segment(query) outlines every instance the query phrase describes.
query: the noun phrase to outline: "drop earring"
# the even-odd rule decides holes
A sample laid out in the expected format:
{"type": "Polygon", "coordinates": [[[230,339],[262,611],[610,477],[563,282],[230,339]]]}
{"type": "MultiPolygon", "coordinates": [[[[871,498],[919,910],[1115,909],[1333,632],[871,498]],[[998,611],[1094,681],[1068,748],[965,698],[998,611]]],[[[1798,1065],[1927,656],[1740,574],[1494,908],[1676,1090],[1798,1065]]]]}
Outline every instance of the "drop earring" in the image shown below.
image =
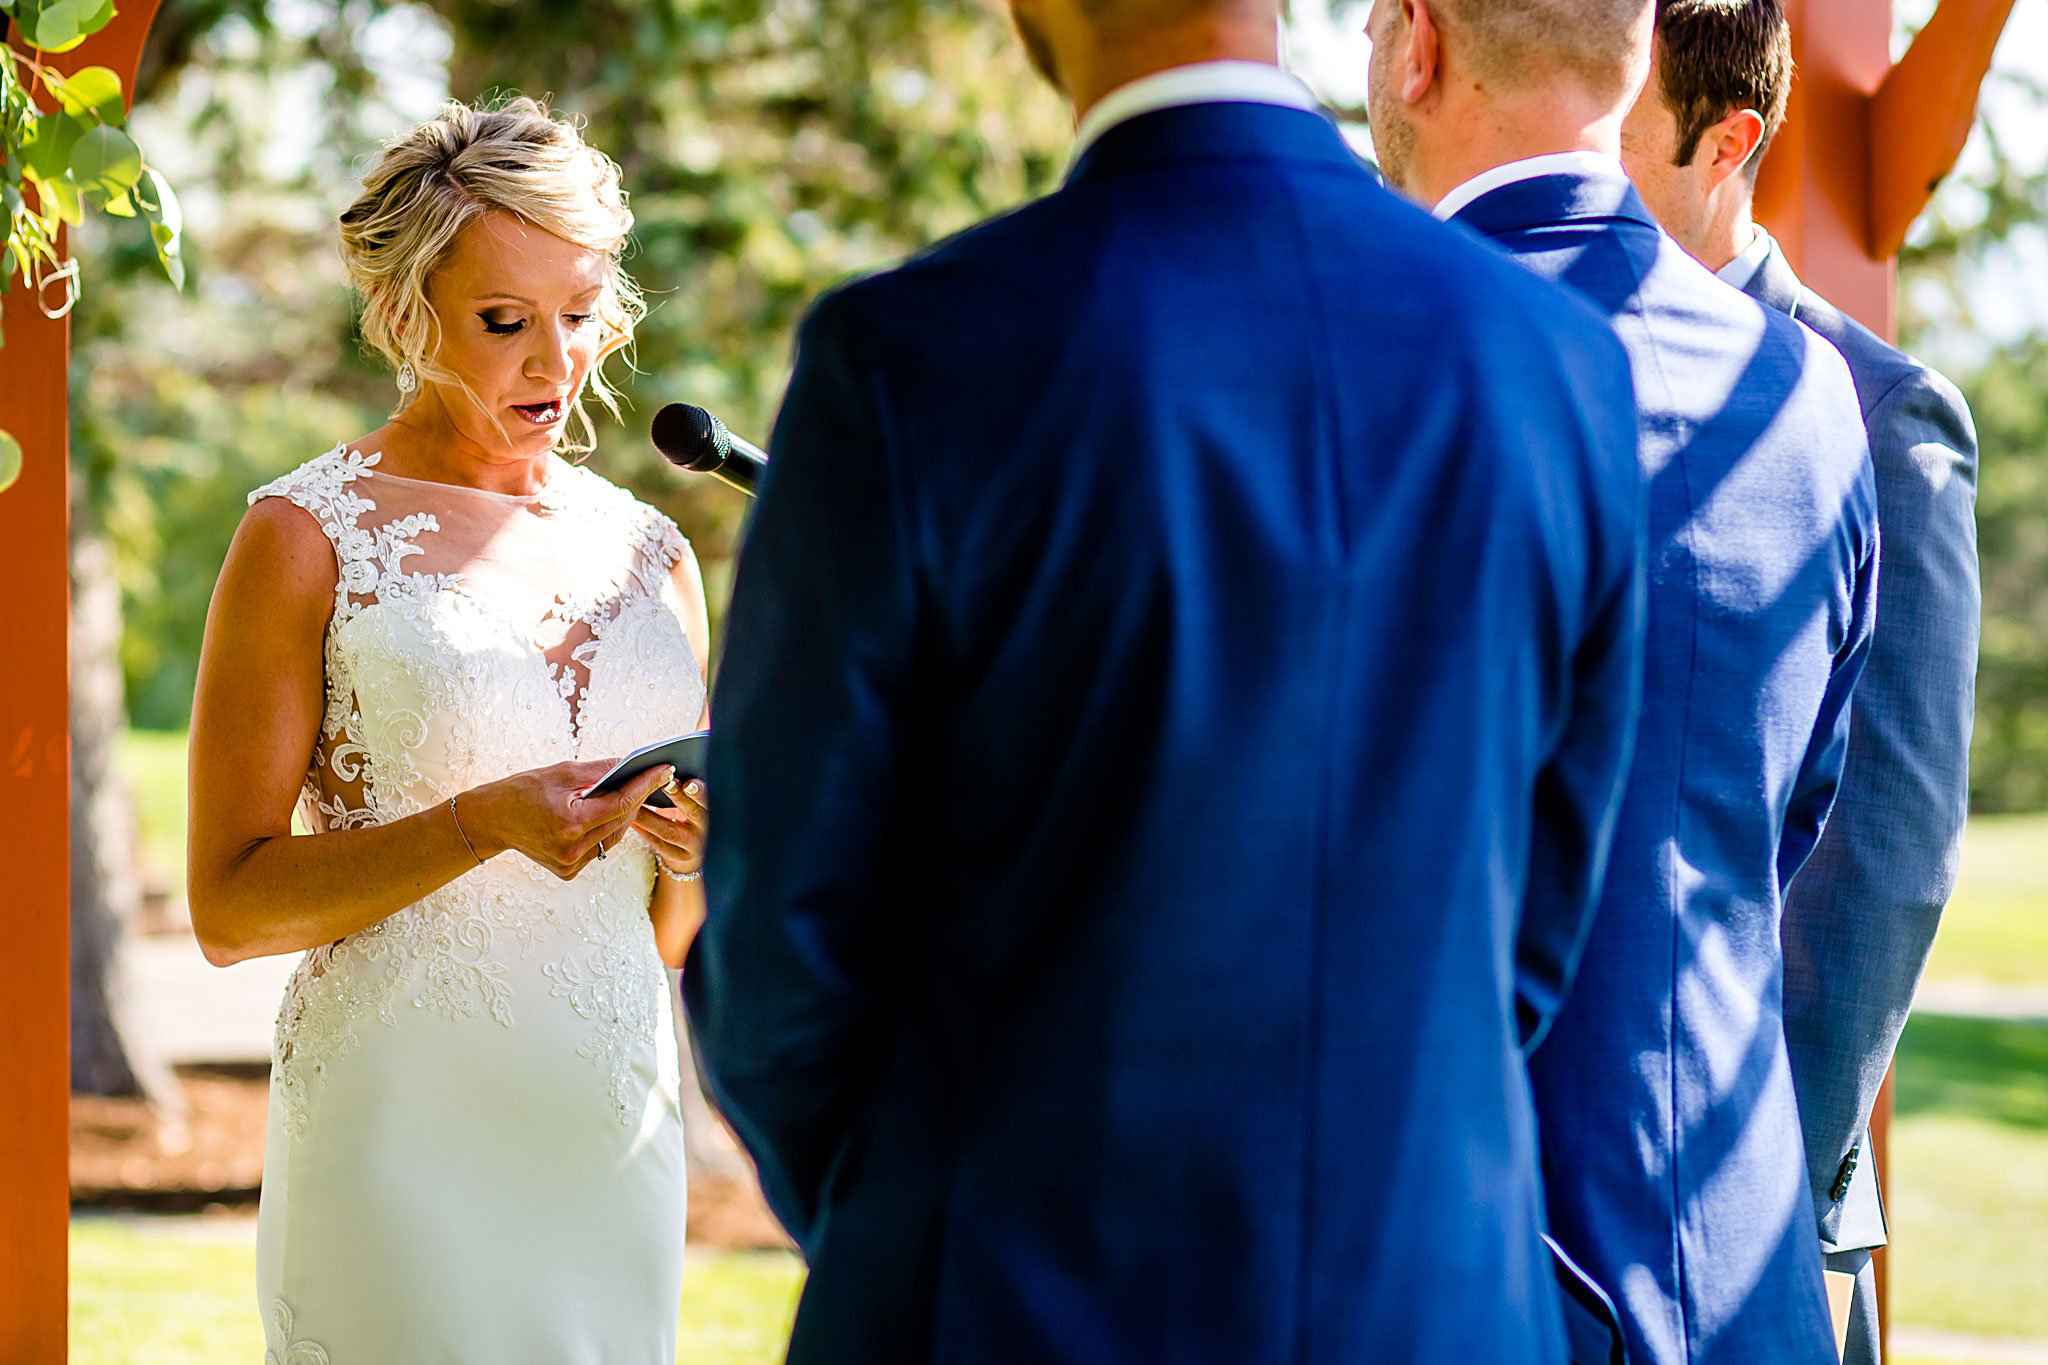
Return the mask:
{"type": "Polygon", "coordinates": [[[418,387],[417,375],[411,362],[406,360],[397,371],[396,382],[402,398],[409,399],[418,387]]]}

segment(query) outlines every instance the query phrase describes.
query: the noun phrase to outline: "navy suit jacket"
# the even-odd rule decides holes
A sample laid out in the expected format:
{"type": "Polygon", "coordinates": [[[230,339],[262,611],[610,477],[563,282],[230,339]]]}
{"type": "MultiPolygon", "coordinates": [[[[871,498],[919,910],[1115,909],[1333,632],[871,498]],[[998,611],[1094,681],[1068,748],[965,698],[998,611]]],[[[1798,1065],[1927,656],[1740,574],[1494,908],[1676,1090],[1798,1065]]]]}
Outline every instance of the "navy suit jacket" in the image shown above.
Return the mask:
{"type": "Polygon", "coordinates": [[[806,322],[730,614],[709,777],[720,807],[708,866],[709,914],[685,986],[710,1080],[811,1268],[790,1355],[804,1362],[1559,1362],[1561,1344],[1520,1033],[1543,1026],[1565,986],[1596,888],[1625,766],[1640,671],[1640,490],[1625,356],[1593,310],[1382,191],[1323,116],[1269,105],[1212,104],[1153,112],[1109,130],[1056,194],[823,299],[806,322]]]}
{"type": "MultiPolygon", "coordinates": [[[[1819,845],[1789,892],[1782,930],[1786,964],[1786,1027],[1806,1146],[1816,1220],[1825,1251],[1847,1253],[1882,1245],[1887,1237],[1874,1162],[1864,1158],[1869,1117],[1896,1047],[1956,876],[1968,801],[1968,770],[1981,599],[1974,519],[1977,449],[1969,408],[1949,380],[1894,348],[1806,288],[1774,245],[1746,292],[1808,326],[1843,354],[1854,380],[1872,452],[1882,533],[1882,601],[1870,658],[1853,703],[1853,723],[1838,806],[1819,845]]],[[[1879,1352],[1874,1313],[1853,1319],[1848,1365],[1875,1365],[1879,1352]]]]}
{"type": "Polygon", "coordinates": [[[1834,797],[1847,742],[1849,698],[1870,646],[1877,568],[1877,504],[1855,392],[1841,357],[1812,333],[1711,276],[1659,230],[1626,179],[1591,174],[1541,176],[1484,194],[1457,215],[1545,277],[1576,286],[1610,318],[1634,370],[1649,507],[1649,610],[1643,719],[1605,893],[1573,992],[1533,1065],[1554,1236],[1616,1301],[1636,1365],[1830,1361],[1834,1348],[1783,1023],[1779,924],[1784,888],[1812,850],[1834,797]]]}

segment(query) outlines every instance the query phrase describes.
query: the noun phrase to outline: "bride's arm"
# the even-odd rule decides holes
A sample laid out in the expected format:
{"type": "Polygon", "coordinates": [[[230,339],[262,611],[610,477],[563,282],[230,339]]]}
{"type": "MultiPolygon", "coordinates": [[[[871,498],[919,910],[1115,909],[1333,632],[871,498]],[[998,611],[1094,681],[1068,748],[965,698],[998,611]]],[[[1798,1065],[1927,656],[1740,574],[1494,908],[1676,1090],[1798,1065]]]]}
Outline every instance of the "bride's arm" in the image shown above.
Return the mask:
{"type": "MultiPolygon", "coordinates": [[[[634,826],[654,849],[659,863],[670,875],[658,875],[649,910],[663,962],[674,969],[682,966],[706,912],[701,872],[707,798],[701,781],[688,783],[688,793],[679,798],[673,812],[650,807],[639,813],[634,826]],[[677,874],[692,878],[687,881],[675,880],[677,874]]],[[[686,546],[671,572],[683,629],[708,691],[698,722],[698,729],[710,728],[708,610],[700,569],[693,552],[686,546]]]]}
{"type": "Polygon", "coordinates": [[[191,735],[188,895],[195,932],[208,959],[218,965],[318,946],[375,924],[506,849],[517,849],[566,879],[618,836],[667,769],[648,774],[614,797],[585,800],[577,794],[605,773],[605,763],[562,764],[466,791],[459,799],[460,826],[446,802],[389,824],[304,838],[291,838],[291,816],[314,751],[324,710],[324,637],[335,597],[337,569],[327,538],[306,511],[273,498],[253,506],[236,534],[210,606],[196,690],[191,735]]]}

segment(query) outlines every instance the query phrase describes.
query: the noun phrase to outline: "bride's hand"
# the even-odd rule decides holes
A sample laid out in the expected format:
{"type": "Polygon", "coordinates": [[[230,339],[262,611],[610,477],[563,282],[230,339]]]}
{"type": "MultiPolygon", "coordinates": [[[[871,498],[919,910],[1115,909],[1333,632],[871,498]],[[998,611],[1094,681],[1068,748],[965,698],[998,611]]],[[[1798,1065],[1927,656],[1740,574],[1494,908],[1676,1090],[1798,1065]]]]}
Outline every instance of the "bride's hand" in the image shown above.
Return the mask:
{"type": "Polygon", "coordinates": [[[679,787],[671,782],[666,791],[675,805],[668,809],[651,806],[642,806],[632,819],[632,826],[650,845],[661,864],[674,877],[691,877],[701,870],[708,825],[707,791],[702,779],[693,779],[679,787]]]}
{"type": "Polygon", "coordinates": [[[616,793],[597,797],[584,794],[614,766],[606,761],[564,763],[519,774],[465,793],[458,800],[458,819],[481,860],[507,850],[517,851],[565,881],[574,879],[589,862],[614,846],[634,820],[634,812],[674,775],[667,766],[642,774],[616,793]]]}

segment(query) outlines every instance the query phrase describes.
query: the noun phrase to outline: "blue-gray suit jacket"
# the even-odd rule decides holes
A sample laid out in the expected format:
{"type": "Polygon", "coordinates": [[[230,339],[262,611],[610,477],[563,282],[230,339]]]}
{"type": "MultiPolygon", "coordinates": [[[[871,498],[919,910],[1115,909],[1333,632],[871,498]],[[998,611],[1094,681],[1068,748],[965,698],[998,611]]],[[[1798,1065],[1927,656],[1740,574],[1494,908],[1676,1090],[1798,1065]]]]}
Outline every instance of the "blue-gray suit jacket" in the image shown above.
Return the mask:
{"type": "Polygon", "coordinates": [[[1556,1010],[1590,911],[1626,766],[1641,656],[1641,494],[1627,358],[1594,309],[1381,190],[1326,118],[1290,108],[1220,103],[1152,112],[1108,130],[1056,194],[825,298],[807,320],[730,613],[709,776],[720,806],[707,869],[709,913],[685,982],[711,1081],[811,1267],[789,1358],[834,1364],[1553,1365],[1563,1357],[1521,1040],[1556,1010]]]}
{"type": "Polygon", "coordinates": [[[1837,808],[1819,845],[1788,895],[1782,933],[1786,970],[1786,1029],[1806,1145],[1815,1212],[1825,1250],[1844,1253],[1880,1246],[1887,1239],[1873,1162],[1864,1158],[1867,1125],[1954,882],[1967,807],[1967,772],[1979,630],[1980,594],[1974,515],[1977,447],[1970,413],[1961,395],[1945,378],[1899,351],[1804,287],[1774,244],[1746,289],[1753,297],[1807,325],[1834,346],[1849,364],[1869,438],[1883,535],[1881,605],[1872,651],[1853,703],[1853,725],[1837,808]]]}
{"type": "Polygon", "coordinates": [[[1876,496],[1853,386],[1840,355],[1810,332],[1714,278],[1657,228],[1633,188],[1618,175],[1552,174],[1493,189],[1456,215],[1543,275],[1578,287],[1611,319],[1633,365],[1649,499],[1650,583],[1644,714],[1605,893],[1574,990],[1532,1064],[1554,1236],[1616,1302],[1635,1365],[1823,1365],[1835,1356],[1781,1007],[1780,915],[1783,891],[1818,840],[1845,757],[1851,692],[1864,664],[1874,621],[1878,544],[1876,496]]]}

